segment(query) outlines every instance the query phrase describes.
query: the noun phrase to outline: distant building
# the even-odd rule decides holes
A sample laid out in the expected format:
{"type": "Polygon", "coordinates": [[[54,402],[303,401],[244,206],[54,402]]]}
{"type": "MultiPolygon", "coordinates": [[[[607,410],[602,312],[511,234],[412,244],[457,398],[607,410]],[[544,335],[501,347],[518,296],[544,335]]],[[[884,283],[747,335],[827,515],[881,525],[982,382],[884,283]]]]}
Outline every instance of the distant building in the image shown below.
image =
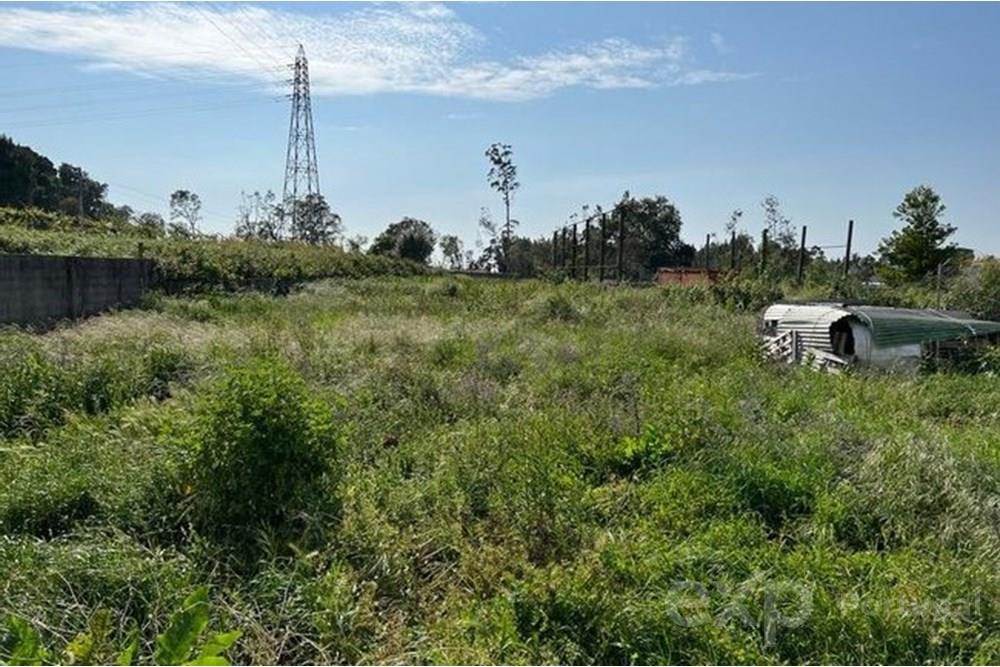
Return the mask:
{"type": "Polygon", "coordinates": [[[838,303],[776,303],[767,308],[761,318],[759,331],[765,351],[770,357],[793,363],[806,362],[822,368],[838,368],[852,365],[877,368],[916,368],[925,355],[947,353],[962,346],[990,344],[1000,340],[1000,322],[977,320],[964,313],[953,311],[906,309],[838,303]]]}
{"type": "Polygon", "coordinates": [[[654,281],[659,284],[703,285],[714,284],[720,279],[721,273],[719,270],[693,267],[661,267],[656,270],[654,281]]]}

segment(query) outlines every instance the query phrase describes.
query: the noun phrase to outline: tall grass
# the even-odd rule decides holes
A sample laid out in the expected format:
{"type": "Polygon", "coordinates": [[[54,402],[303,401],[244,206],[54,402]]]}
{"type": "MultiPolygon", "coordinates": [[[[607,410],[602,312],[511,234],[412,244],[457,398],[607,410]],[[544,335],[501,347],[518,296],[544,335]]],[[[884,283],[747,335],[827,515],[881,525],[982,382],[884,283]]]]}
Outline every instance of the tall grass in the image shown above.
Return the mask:
{"type": "Polygon", "coordinates": [[[100,608],[111,612],[116,643],[137,626],[147,656],[178,603],[206,584],[217,625],[244,631],[229,656],[247,662],[625,663],[784,662],[862,663],[987,662],[1000,660],[1000,460],[996,378],[942,373],[910,377],[852,374],[833,376],[765,364],[757,357],[750,306],[706,292],[419,277],[320,282],[290,296],[157,297],[145,311],[112,315],[42,336],[0,334],[14,371],[0,375],[11,421],[0,442],[0,611],[32,622],[49,647],[67,643],[100,608]],[[278,441],[297,450],[312,472],[291,477],[240,462],[269,460],[278,441]],[[237,486],[274,505],[257,515],[237,486]],[[205,466],[242,482],[214,488],[205,466]]]}

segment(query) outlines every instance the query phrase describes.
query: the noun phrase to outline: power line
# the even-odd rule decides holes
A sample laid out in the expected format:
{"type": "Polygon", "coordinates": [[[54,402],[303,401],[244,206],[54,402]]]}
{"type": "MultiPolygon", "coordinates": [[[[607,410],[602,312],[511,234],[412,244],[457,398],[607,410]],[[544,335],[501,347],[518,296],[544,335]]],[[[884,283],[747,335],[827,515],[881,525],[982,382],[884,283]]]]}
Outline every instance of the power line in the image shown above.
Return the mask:
{"type": "MultiPolygon", "coordinates": [[[[216,14],[232,26],[253,46],[260,50],[264,56],[269,58],[276,64],[277,70],[283,74],[287,68],[286,64],[278,61],[274,56],[270,54],[254,41],[239,25],[236,21],[232,20],[232,14],[227,14],[217,8],[216,3],[208,2],[209,6],[216,10],[216,14]]],[[[256,22],[250,19],[254,26],[258,28],[258,32],[263,33],[256,22]]],[[[241,9],[241,16],[244,15],[241,9]]],[[[266,35],[264,39],[268,39],[266,35]]]]}
{"type": "MultiPolygon", "coordinates": [[[[156,195],[128,186],[123,185],[119,183],[104,182],[109,186],[114,188],[128,191],[134,194],[167,206],[169,209],[169,196],[162,196],[156,195]]],[[[214,210],[204,208],[200,209],[214,219],[222,220],[227,217],[214,210]]]]}
{"type": "MultiPolygon", "coordinates": [[[[228,40],[236,46],[253,60],[263,67],[265,71],[271,70],[270,66],[263,63],[259,60],[251,53],[238,41],[234,39],[227,33],[213,20],[211,16],[195,3],[190,5],[209,22],[214,28],[228,40]]],[[[283,86],[285,82],[282,77],[275,82],[279,84],[283,86]]],[[[280,70],[280,76],[284,77],[284,72],[280,70]]],[[[276,72],[272,72],[273,77],[276,72]]]]}
{"type": "MultiPolygon", "coordinates": [[[[5,88],[5,97],[13,99],[25,97],[43,96],[55,93],[63,93],[67,91],[83,90],[89,92],[144,84],[152,86],[173,85],[200,85],[205,84],[220,85],[219,75],[225,72],[219,72],[197,76],[173,76],[158,72],[154,74],[138,70],[128,72],[131,78],[124,80],[97,82],[58,84],[54,85],[20,89],[10,88],[5,88]]],[[[235,86],[252,85],[247,83],[238,83],[220,82],[224,85],[235,86]]]]}
{"type": "Polygon", "coordinates": [[[122,113],[65,119],[56,119],[49,121],[34,123],[7,125],[6,129],[22,129],[44,127],[91,122],[101,122],[111,120],[124,120],[178,111],[197,112],[255,104],[262,102],[273,103],[283,101],[282,98],[262,98],[251,100],[244,100],[240,102],[203,106],[177,106],[145,109],[122,113]]]}
{"type": "Polygon", "coordinates": [[[236,91],[217,91],[166,93],[162,91],[150,94],[130,94],[111,97],[102,97],[76,101],[63,101],[50,103],[0,108],[0,114],[10,114],[48,109],[67,109],[77,107],[85,107],[101,105],[111,102],[124,102],[138,100],[156,99],[161,98],[185,97],[195,98],[190,101],[201,101],[197,98],[216,98],[220,96],[229,95],[236,91]]]}

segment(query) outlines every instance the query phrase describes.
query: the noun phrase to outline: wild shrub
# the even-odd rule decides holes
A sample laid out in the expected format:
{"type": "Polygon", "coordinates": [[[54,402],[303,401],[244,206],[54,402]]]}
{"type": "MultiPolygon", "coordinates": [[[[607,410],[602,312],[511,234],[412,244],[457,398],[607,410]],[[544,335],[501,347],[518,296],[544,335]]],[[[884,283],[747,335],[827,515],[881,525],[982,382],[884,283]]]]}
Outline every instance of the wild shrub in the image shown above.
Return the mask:
{"type": "Polygon", "coordinates": [[[156,335],[67,344],[62,346],[46,345],[40,338],[18,333],[0,333],[0,436],[27,436],[36,439],[48,428],[62,423],[69,411],[81,411],[91,414],[100,414],[144,396],[162,399],[169,395],[169,382],[182,378],[192,365],[190,356],[175,343],[156,335]]]}
{"type": "Polygon", "coordinates": [[[140,531],[149,535],[170,533],[176,529],[178,519],[175,475],[179,464],[176,449],[166,443],[163,434],[185,422],[183,408],[161,408],[151,401],[119,409],[109,414],[92,416],[72,412],[64,425],[48,430],[44,442],[32,445],[24,440],[13,440],[0,468],[0,532],[10,535],[24,533],[47,538],[69,532],[85,522],[98,520],[121,529],[140,531]]]}
{"type": "Polygon", "coordinates": [[[228,370],[199,396],[196,423],[188,436],[193,452],[191,467],[196,517],[200,528],[210,534],[242,536],[261,525],[273,528],[285,527],[298,512],[314,504],[312,497],[320,480],[335,472],[339,441],[330,408],[322,401],[316,399],[302,378],[286,364],[272,359],[255,359],[228,370]]]}
{"type": "Polygon", "coordinates": [[[990,320],[1000,320],[1000,259],[989,257],[975,261],[963,268],[948,290],[948,303],[952,307],[969,312],[977,317],[990,320]]]}
{"type": "Polygon", "coordinates": [[[580,320],[581,314],[569,296],[563,292],[540,296],[528,302],[527,308],[538,319],[544,321],[552,321],[566,323],[574,323],[580,320]]]}

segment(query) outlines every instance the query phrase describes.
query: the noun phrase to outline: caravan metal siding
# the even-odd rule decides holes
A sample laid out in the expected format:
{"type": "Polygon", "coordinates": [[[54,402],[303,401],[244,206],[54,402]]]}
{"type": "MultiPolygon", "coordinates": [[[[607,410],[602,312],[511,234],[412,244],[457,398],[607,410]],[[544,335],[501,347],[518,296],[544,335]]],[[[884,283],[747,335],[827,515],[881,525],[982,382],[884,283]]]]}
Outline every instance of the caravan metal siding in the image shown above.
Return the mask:
{"type": "Polygon", "coordinates": [[[832,353],[830,330],[831,325],[842,318],[850,316],[851,313],[839,307],[830,305],[807,305],[777,304],[766,309],[763,317],[765,321],[776,320],[778,333],[793,331],[798,332],[801,348],[806,349],[815,349],[832,353]]]}

